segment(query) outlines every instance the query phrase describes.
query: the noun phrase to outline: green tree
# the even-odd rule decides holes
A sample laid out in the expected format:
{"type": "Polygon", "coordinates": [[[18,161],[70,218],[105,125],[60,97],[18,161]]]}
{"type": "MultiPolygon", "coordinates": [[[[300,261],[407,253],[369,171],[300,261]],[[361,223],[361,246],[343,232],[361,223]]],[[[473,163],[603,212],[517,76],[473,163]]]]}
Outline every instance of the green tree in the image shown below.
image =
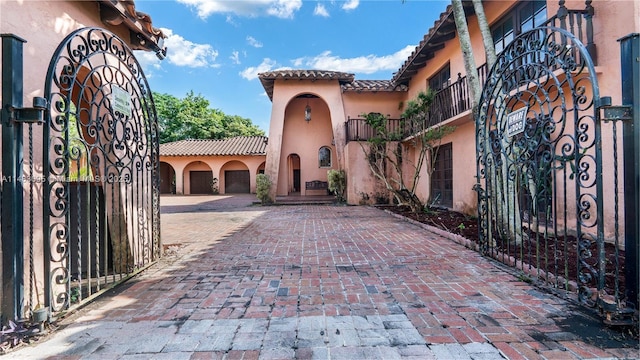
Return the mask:
{"type": "Polygon", "coordinates": [[[153,93],[160,130],[160,142],[163,143],[187,139],[219,139],[236,136],[242,136],[265,135],[262,131],[248,119],[235,115],[228,115],[218,109],[210,108],[210,102],[201,95],[196,95],[191,91],[182,99],[169,94],[153,93]]]}
{"type": "Polygon", "coordinates": [[[222,123],[225,133],[225,137],[242,136],[261,136],[265,133],[257,127],[252,123],[250,119],[244,118],[237,115],[229,115],[223,114],[222,119],[222,123]]]}
{"type": "Polygon", "coordinates": [[[379,113],[369,113],[364,115],[367,124],[373,128],[375,134],[368,142],[368,147],[360,144],[368,160],[369,166],[375,177],[380,180],[393,195],[399,205],[408,205],[415,214],[425,209],[422,201],[416,194],[422,168],[426,162],[427,173],[431,176],[442,139],[454,131],[455,127],[436,124],[432,126],[429,120],[429,109],[433,101],[434,92],[420,92],[414,100],[410,100],[404,113],[401,126],[397,128],[389,127],[387,117],[379,113]],[[415,149],[416,156],[412,157],[406,156],[407,150],[415,149]],[[412,136],[405,137],[404,129],[409,129],[412,136]],[[390,165],[391,169],[386,168],[390,165]]]}

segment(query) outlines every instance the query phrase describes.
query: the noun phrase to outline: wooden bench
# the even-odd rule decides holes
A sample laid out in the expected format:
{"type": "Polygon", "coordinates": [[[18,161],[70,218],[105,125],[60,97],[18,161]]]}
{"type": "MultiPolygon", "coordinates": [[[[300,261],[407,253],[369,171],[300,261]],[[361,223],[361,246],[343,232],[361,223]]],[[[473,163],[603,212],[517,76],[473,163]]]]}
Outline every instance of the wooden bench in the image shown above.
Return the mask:
{"type": "Polygon", "coordinates": [[[312,181],[305,182],[305,189],[308,195],[310,191],[314,192],[318,191],[322,191],[324,196],[328,191],[328,182],[326,181],[314,180],[312,181]]]}

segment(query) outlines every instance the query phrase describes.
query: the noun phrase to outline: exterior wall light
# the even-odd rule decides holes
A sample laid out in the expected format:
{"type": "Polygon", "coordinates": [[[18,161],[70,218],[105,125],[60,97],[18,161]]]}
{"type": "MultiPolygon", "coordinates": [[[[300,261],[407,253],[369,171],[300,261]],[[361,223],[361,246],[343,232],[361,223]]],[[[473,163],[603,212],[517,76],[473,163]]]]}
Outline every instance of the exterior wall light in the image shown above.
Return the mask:
{"type": "Polygon", "coordinates": [[[307,102],[306,108],[305,106],[304,117],[306,122],[309,123],[311,120],[311,108],[307,102]]]}

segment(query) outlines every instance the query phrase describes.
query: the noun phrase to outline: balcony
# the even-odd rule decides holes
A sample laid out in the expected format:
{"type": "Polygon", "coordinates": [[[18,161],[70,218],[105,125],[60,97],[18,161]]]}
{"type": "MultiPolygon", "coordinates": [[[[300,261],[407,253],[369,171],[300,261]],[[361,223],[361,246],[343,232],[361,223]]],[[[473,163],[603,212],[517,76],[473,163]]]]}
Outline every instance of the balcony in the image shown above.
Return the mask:
{"type": "MultiPolygon", "coordinates": [[[[470,102],[468,86],[466,78],[459,73],[458,78],[454,83],[435,93],[432,105],[426,117],[426,123],[417,123],[408,119],[388,119],[386,131],[388,133],[400,134],[403,139],[413,135],[422,130],[441,123],[446,120],[452,118],[469,110],[471,106],[470,102]]],[[[367,141],[377,136],[374,129],[369,126],[364,118],[349,118],[345,124],[347,142],[352,141],[367,141]]],[[[485,64],[478,68],[478,72],[481,83],[485,83],[487,72],[487,66],[485,64]]]]}
{"type": "MultiPolygon", "coordinates": [[[[471,108],[467,78],[458,73],[458,77],[455,82],[437,92],[431,107],[424,123],[419,124],[405,119],[388,119],[387,130],[395,133],[402,134],[402,139],[413,135],[422,130],[441,123],[463,113],[471,108]]],[[[559,8],[558,13],[547,20],[542,26],[550,26],[564,29],[572,34],[583,43],[592,59],[594,65],[597,65],[597,59],[596,46],[593,40],[593,28],[592,19],[594,12],[593,8],[589,3],[584,10],[569,10],[563,5],[559,8]]],[[[376,136],[374,129],[367,125],[365,119],[359,118],[349,118],[345,124],[346,130],[346,141],[366,141],[376,136]]],[[[484,64],[477,69],[480,83],[484,84],[488,72],[487,65],[484,64]]],[[[572,49],[573,55],[578,61],[582,61],[576,49],[572,49]]],[[[555,68],[556,64],[547,64],[551,68],[555,68]]],[[[544,59],[539,59],[535,61],[544,61],[544,59]]]]}

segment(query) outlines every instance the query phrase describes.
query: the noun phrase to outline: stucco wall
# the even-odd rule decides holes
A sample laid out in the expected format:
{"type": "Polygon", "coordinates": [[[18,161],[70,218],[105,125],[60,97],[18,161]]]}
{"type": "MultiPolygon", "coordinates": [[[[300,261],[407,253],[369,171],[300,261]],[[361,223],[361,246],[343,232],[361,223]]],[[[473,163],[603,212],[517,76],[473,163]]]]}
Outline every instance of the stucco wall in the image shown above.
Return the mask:
{"type": "Polygon", "coordinates": [[[24,47],[24,66],[25,70],[24,93],[24,103],[30,106],[33,96],[42,96],[44,89],[44,82],[49,62],[55,50],[59,44],[69,33],[80,28],[91,26],[106,28],[122,38],[125,42],[129,42],[129,32],[103,24],[99,17],[99,7],[96,1],[21,1],[2,1],[1,6],[0,32],[14,34],[26,40],[24,47]]]}
{"type": "Polygon", "coordinates": [[[377,179],[375,179],[368,165],[368,161],[364,151],[368,151],[368,143],[352,141],[345,146],[345,153],[347,168],[346,172],[347,178],[347,203],[354,205],[375,204],[382,203],[381,199],[386,198],[388,203],[390,198],[388,193],[377,179]]]}
{"type": "Polygon", "coordinates": [[[404,102],[406,98],[406,92],[364,92],[360,93],[354,92],[345,92],[343,95],[345,118],[362,118],[363,114],[375,112],[390,116],[392,118],[400,118],[403,108],[404,102]]]}

